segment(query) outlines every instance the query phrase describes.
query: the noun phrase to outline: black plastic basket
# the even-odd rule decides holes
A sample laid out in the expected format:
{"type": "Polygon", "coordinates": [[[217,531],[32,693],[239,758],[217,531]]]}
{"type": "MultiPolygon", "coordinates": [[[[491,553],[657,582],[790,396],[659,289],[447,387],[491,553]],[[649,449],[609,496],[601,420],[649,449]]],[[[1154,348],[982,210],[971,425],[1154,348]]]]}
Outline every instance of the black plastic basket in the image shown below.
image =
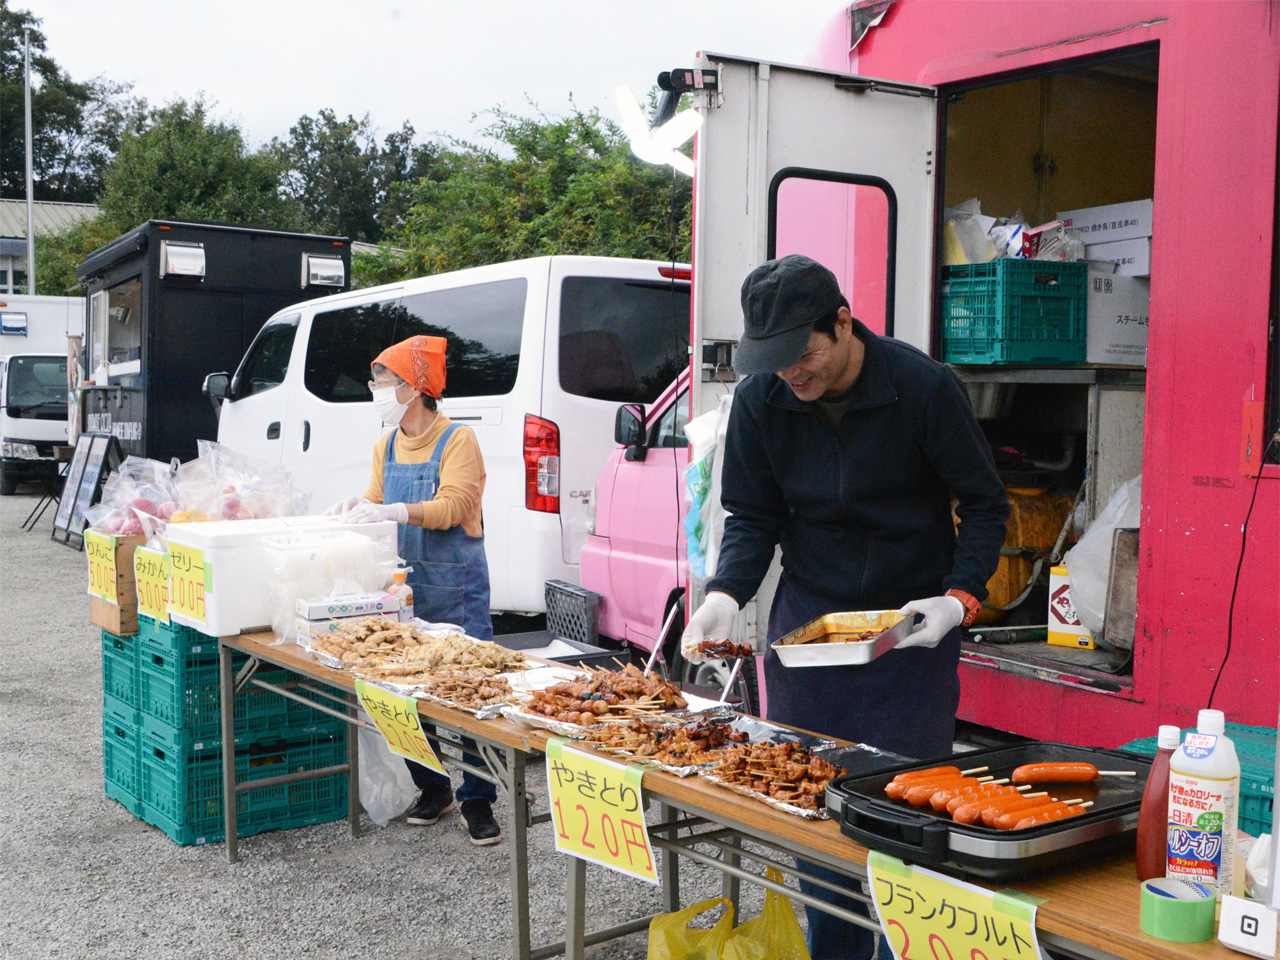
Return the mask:
{"type": "Polygon", "coordinates": [[[545,583],[545,593],[547,628],[552,636],[595,646],[598,639],[598,613],[601,596],[594,592],[561,580],[552,580],[545,583]]]}

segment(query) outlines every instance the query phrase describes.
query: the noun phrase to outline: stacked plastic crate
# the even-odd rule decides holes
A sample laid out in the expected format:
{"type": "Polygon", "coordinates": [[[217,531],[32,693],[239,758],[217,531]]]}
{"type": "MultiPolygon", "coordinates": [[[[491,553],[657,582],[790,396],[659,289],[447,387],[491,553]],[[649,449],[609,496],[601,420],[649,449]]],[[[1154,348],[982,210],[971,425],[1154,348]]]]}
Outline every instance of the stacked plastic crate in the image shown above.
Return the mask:
{"type": "MultiPolygon", "coordinates": [[[[145,616],[139,618],[139,635],[132,638],[103,633],[104,709],[104,776],[107,794],[184,846],[224,839],[218,646],[215,639],[178,624],[164,623],[145,616]]],[[[347,724],[273,692],[250,685],[235,697],[236,771],[239,782],[341,764],[346,760],[347,724]]],[[[341,819],[347,812],[346,774],[240,793],[236,798],[239,836],[275,830],[341,819]]],[[[260,669],[254,676],[279,685],[302,679],[281,669],[260,669]]]]}

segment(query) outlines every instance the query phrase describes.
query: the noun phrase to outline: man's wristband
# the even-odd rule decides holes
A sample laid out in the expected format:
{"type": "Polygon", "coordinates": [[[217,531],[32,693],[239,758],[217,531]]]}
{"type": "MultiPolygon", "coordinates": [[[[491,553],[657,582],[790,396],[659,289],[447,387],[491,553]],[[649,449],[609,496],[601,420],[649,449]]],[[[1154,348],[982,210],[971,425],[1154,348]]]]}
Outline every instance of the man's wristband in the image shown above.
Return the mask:
{"type": "Polygon", "coordinates": [[[971,626],[982,609],[981,602],[967,592],[954,588],[947,591],[945,595],[958,599],[965,609],[965,614],[961,626],[971,626]]]}

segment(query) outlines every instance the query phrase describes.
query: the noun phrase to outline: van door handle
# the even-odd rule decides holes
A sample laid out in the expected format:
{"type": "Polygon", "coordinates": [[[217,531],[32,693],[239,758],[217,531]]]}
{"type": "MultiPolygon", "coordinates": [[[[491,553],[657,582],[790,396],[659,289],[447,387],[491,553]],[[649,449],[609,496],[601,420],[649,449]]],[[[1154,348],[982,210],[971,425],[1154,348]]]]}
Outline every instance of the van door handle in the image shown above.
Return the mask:
{"type": "Polygon", "coordinates": [[[267,439],[279,439],[281,426],[280,422],[276,421],[267,426],[266,435],[267,439]]]}
{"type": "Polygon", "coordinates": [[[311,435],[311,429],[309,421],[303,421],[303,437],[302,448],[303,452],[307,451],[309,447],[311,435]]]}

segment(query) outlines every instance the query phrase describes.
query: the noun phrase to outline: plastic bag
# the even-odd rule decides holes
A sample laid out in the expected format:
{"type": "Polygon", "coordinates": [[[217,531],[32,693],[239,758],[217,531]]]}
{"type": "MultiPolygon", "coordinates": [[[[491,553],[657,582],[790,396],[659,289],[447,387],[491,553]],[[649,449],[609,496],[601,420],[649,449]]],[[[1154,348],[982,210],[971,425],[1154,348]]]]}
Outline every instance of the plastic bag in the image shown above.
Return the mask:
{"type": "Polygon", "coordinates": [[[655,916],[649,927],[647,959],[652,960],[715,960],[722,956],[721,949],[733,932],[733,907],[729,900],[721,898],[707,899],[677,912],[655,916]],[[694,929],[687,926],[696,917],[721,905],[726,908],[723,914],[710,929],[694,929]]]}
{"type": "Polygon", "coordinates": [[[685,472],[686,515],[684,521],[689,562],[694,576],[709,577],[714,575],[724,526],[725,512],[720,500],[721,473],[731,397],[727,395],[721,397],[717,408],[690,421],[684,429],[691,446],[690,463],[685,472]]]}
{"type": "MultiPolygon", "coordinates": [[[[418,790],[402,757],[391,752],[382,736],[377,732],[358,728],[359,754],[359,786],[361,803],[365,811],[376,824],[383,827],[392,819],[403,813],[417,797],[418,790]]],[[[368,723],[373,723],[362,711],[360,716],[368,723]]]]}
{"type": "Polygon", "coordinates": [[[1127,481],[1117,489],[1101,514],[1090,524],[1077,544],[1065,554],[1064,561],[1070,577],[1070,593],[1072,604],[1081,623],[1091,631],[1096,640],[1102,632],[1106,610],[1108,584],[1111,566],[1113,533],[1115,529],[1139,527],[1141,514],[1141,475],[1127,481]]]}
{"type": "MultiPolygon", "coordinates": [[[[811,960],[805,938],[790,901],[786,896],[769,890],[761,915],[738,926],[721,949],[720,960],[811,960]]],[[[767,871],[767,878],[781,884],[784,879],[780,872],[771,867],[767,871]]]]}
{"type": "Polygon", "coordinates": [[[1246,890],[1250,897],[1270,903],[1271,887],[1270,873],[1271,861],[1271,834],[1263,832],[1248,848],[1245,854],[1246,890]]]}
{"type": "Polygon", "coordinates": [[[970,198],[955,207],[945,211],[944,236],[944,261],[946,265],[976,264],[992,261],[997,255],[997,249],[987,234],[993,223],[993,218],[982,216],[978,198],[970,198]]]}

